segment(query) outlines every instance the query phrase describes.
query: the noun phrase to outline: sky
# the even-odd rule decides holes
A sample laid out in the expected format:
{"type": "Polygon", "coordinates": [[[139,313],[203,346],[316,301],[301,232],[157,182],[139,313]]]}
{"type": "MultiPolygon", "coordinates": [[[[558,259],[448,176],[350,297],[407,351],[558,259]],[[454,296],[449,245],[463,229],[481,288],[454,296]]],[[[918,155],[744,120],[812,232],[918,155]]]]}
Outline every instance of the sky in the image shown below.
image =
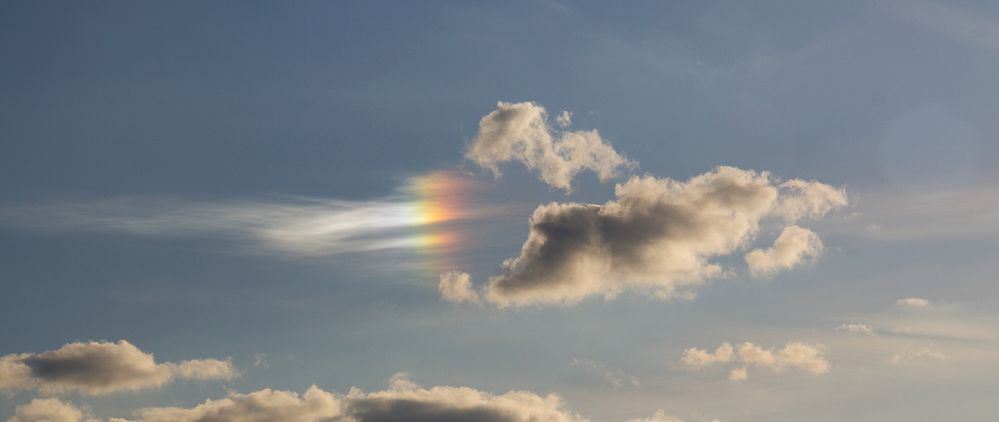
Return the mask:
{"type": "Polygon", "coordinates": [[[472,421],[712,422],[992,420],[999,380],[999,165],[999,8],[987,1],[781,2],[546,2],[262,2],[7,1],[0,4],[0,418],[9,422],[472,421]]]}

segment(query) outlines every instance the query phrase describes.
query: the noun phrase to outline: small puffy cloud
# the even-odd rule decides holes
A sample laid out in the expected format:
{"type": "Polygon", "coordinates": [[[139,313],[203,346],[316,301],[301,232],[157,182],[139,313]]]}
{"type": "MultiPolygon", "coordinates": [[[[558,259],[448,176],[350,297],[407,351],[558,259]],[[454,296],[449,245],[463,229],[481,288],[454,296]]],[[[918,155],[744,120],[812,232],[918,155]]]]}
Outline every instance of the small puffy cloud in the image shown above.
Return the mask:
{"type": "Polygon", "coordinates": [[[257,368],[266,368],[270,365],[267,359],[267,355],[264,353],[254,353],[254,361],[253,366],[257,368]]]}
{"type": "MultiPolygon", "coordinates": [[[[549,126],[546,108],[532,102],[513,103],[499,102],[496,109],[481,119],[477,136],[473,140],[464,156],[484,168],[488,169],[498,176],[500,172],[500,164],[510,161],[519,161],[529,169],[538,171],[542,180],[552,187],[570,191],[572,178],[582,170],[592,170],[602,181],[612,178],[619,168],[633,165],[628,160],[616,152],[611,145],[604,140],[596,130],[586,131],[558,131],[549,126]]],[[[563,113],[557,120],[560,126],[570,124],[570,114],[563,113]]]]}
{"type": "Polygon", "coordinates": [[[560,128],[564,129],[571,125],[572,112],[564,110],[559,113],[559,114],[556,118],[556,122],[560,128]]]}
{"type": "MultiPolygon", "coordinates": [[[[729,167],[720,167],[684,182],[647,176],[633,178],[615,187],[616,199],[601,205],[573,203],[555,203],[539,206],[531,217],[529,234],[518,256],[505,262],[502,274],[489,278],[484,297],[498,307],[550,304],[574,304],[589,296],[600,295],[608,299],[627,289],[643,291],[661,299],[679,296],[708,279],[726,274],[725,270],[713,260],[746,248],[758,233],[761,219],[783,215],[782,191],[769,174],[729,167]]],[[[817,255],[820,243],[811,231],[798,228],[789,230],[770,253],[761,252],[769,261],[760,261],[759,266],[780,267],[800,256],[817,255]]],[[[806,215],[821,215],[826,206],[806,215]]]]}
{"type": "Polygon", "coordinates": [[[869,335],[875,335],[875,331],[871,326],[867,324],[855,323],[845,323],[836,327],[836,330],[839,331],[851,334],[869,335]]]}
{"type": "Polygon", "coordinates": [[[480,299],[479,294],[473,289],[470,275],[468,273],[455,271],[450,271],[440,275],[438,290],[441,298],[447,302],[456,303],[461,303],[465,302],[474,303],[479,303],[480,299]]]}
{"type": "Polygon", "coordinates": [[[741,367],[737,368],[734,368],[729,371],[729,380],[738,382],[739,381],[743,381],[748,379],[748,373],[746,367],[741,367]]]}
{"type": "Polygon", "coordinates": [[[694,348],[690,348],[686,350],[682,359],[682,363],[689,368],[698,368],[717,363],[726,363],[732,361],[734,349],[728,342],[723,343],[712,353],[702,349],[694,348]]]}
{"type": "Polygon", "coordinates": [[[906,298],[903,298],[896,301],[896,306],[903,308],[913,309],[926,308],[931,306],[931,303],[927,300],[922,298],[914,297],[910,297],[906,298]]]}
{"type": "MultiPolygon", "coordinates": [[[[34,399],[29,404],[16,406],[15,415],[7,421],[9,422],[85,422],[85,413],[74,405],[52,398],[45,399],[34,399]]],[[[92,421],[89,417],[86,421],[92,421]]]]}
{"type": "Polygon", "coordinates": [[[807,258],[815,258],[822,252],[823,244],[817,235],[810,230],[793,225],[784,228],[781,234],[769,249],[756,249],[745,254],[745,260],[751,273],[755,276],[760,277],[770,276],[781,270],[791,269],[807,258]]]}
{"type": "Polygon", "coordinates": [[[0,356],[0,389],[18,390],[37,389],[47,392],[78,392],[83,394],[96,395],[161,386],[176,378],[191,379],[231,379],[239,375],[229,360],[206,359],[184,361],[180,363],[157,363],[153,355],[142,351],[127,341],[122,340],[116,343],[108,342],[80,342],[67,344],[58,349],[41,353],[28,353],[0,356]]]}
{"type": "Polygon", "coordinates": [[[110,422],[274,422],[313,422],[330,421],[341,415],[341,402],[332,394],[312,385],[302,396],[294,392],[265,389],[246,394],[232,393],[223,399],[215,400],[208,400],[201,404],[192,408],[168,407],[138,409],[133,419],[111,419],[110,422]]]}
{"type": "Polygon", "coordinates": [[[750,342],[744,342],[734,349],[727,343],[723,343],[713,355],[697,348],[687,349],[682,360],[685,366],[690,369],[698,369],[715,364],[723,364],[731,362],[741,365],[730,370],[729,379],[733,381],[741,381],[748,378],[748,371],[747,366],[763,367],[778,371],[787,368],[797,369],[816,375],[826,374],[830,368],[830,363],[825,357],[820,346],[810,344],[798,341],[787,342],[780,350],[763,348],[750,342]]]}

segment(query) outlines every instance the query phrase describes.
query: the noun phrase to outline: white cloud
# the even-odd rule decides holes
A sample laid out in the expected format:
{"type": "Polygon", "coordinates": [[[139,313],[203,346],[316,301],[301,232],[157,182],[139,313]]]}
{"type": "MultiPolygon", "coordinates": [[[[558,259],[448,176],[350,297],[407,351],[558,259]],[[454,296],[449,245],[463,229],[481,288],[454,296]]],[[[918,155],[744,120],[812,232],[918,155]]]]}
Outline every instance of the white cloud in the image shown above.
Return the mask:
{"type": "MultiPolygon", "coordinates": [[[[601,205],[573,203],[554,203],[538,206],[530,220],[530,232],[517,257],[504,262],[502,274],[492,277],[487,284],[485,294],[487,300],[500,307],[539,304],[573,304],[595,294],[610,298],[627,289],[643,291],[660,298],[669,298],[686,291],[710,278],[723,275],[726,271],[712,260],[744,249],[754,240],[763,219],[785,215],[786,195],[801,196],[801,190],[781,190],[769,174],[729,167],[721,167],[685,182],[651,177],[635,177],[615,187],[616,199],[601,205]]],[[[782,265],[791,257],[803,254],[817,254],[816,242],[806,235],[803,245],[799,235],[805,229],[792,229],[769,258],[782,265]]],[[[817,207],[804,215],[817,218],[830,209],[831,205],[817,207]]]]}
{"type": "Polygon", "coordinates": [[[556,122],[560,128],[564,129],[571,125],[572,112],[564,110],[559,113],[559,114],[556,118],[556,122]]]}
{"type": "Polygon", "coordinates": [[[824,246],[818,236],[810,230],[793,225],[784,228],[782,232],[769,249],[755,249],[745,255],[745,260],[751,273],[755,276],[760,277],[770,276],[779,271],[791,269],[807,258],[814,258],[821,254],[824,246]]]}
{"type": "Polygon", "coordinates": [[[927,300],[922,298],[914,297],[909,297],[907,298],[903,298],[896,301],[896,306],[903,308],[915,309],[931,307],[931,303],[927,300]]]}
{"type": "Polygon", "coordinates": [[[713,353],[707,352],[706,350],[695,348],[690,348],[686,350],[682,359],[683,364],[691,368],[698,368],[717,363],[725,363],[730,362],[733,358],[734,349],[729,343],[725,342],[720,345],[713,353]]]}
{"type": "Polygon", "coordinates": [[[737,368],[734,368],[729,371],[729,380],[738,382],[739,381],[743,381],[748,379],[748,373],[746,367],[741,367],[737,368]]]}
{"type": "Polygon", "coordinates": [[[559,396],[552,394],[544,396],[525,391],[513,391],[502,394],[492,394],[466,387],[440,386],[425,388],[411,382],[393,383],[388,390],[366,393],[353,389],[345,398],[344,422],[376,422],[461,421],[506,422],[583,422],[587,420],[565,409],[559,396]]]}
{"type": "Polygon", "coordinates": [[[229,360],[206,359],[184,361],[180,363],[157,363],[153,355],[142,351],[124,339],[116,343],[106,342],[80,342],[67,344],[58,349],[41,353],[25,353],[0,356],[0,389],[17,390],[38,389],[44,392],[56,393],[63,392],[77,392],[90,395],[99,395],[122,391],[159,387],[177,378],[188,379],[231,379],[239,375],[229,360]]]}
{"type": "MultiPolygon", "coordinates": [[[[484,168],[488,169],[498,176],[500,172],[500,164],[510,161],[519,161],[529,169],[538,171],[542,180],[552,187],[570,191],[573,177],[582,170],[593,170],[602,181],[615,176],[617,169],[633,165],[628,160],[619,154],[595,131],[558,131],[549,126],[547,119],[547,111],[541,106],[532,102],[512,103],[498,102],[497,109],[481,119],[477,136],[473,140],[464,156],[484,168]]],[[[559,124],[570,122],[568,113],[558,118],[559,124]]]]}
{"type": "Polygon", "coordinates": [[[341,402],[332,394],[312,385],[301,397],[294,392],[265,389],[246,394],[232,393],[225,398],[217,400],[209,400],[193,408],[168,407],[146,408],[135,412],[134,419],[111,419],[110,422],[252,422],[313,422],[330,421],[341,414],[341,402]]]}
{"type": "MultiPolygon", "coordinates": [[[[54,398],[49,398],[45,399],[34,399],[28,404],[16,406],[15,415],[8,420],[8,422],[83,422],[86,415],[84,411],[72,404],[64,402],[54,398]]],[[[96,420],[87,418],[86,421],[98,422],[96,420]]]]}
{"type": "Polygon", "coordinates": [[[788,368],[798,369],[816,375],[826,374],[830,368],[830,364],[824,355],[820,346],[797,341],[790,341],[778,350],[764,348],[749,342],[744,342],[734,349],[728,342],[724,343],[712,354],[708,353],[701,349],[691,348],[686,350],[681,361],[688,369],[699,369],[716,364],[735,363],[739,365],[729,371],[729,379],[733,381],[741,381],[748,378],[747,366],[763,367],[778,371],[788,368]]]}
{"type": "Polygon", "coordinates": [[[440,275],[440,279],[438,285],[438,290],[441,298],[448,302],[455,303],[461,303],[465,302],[474,303],[480,303],[480,298],[478,293],[473,289],[469,273],[454,271],[450,271],[440,275]]]}

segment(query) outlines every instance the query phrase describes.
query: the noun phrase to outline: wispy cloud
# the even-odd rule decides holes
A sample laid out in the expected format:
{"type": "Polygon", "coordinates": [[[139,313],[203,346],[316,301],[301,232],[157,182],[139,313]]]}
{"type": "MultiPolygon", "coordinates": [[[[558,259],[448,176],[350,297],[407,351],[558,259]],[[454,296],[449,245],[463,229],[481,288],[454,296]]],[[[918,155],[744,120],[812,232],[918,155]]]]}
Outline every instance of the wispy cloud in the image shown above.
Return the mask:
{"type": "Polygon", "coordinates": [[[283,196],[249,200],[200,200],[150,196],[40,203],[0,208],[0,224],[22,229],[95,231],[154,237],[219,239],[233,242],[246,252],[279,254],[294,256],[327,256],[345,253],[407,248],[439,250],[457,246],[461,237],[445,227],[450,223],[486,215],[483,209],[474,209],[464,198],[476,183],[452,172],[436,172],[409,180],[397,193],[375,200],[357,201],[312,197],[283,196]]]}

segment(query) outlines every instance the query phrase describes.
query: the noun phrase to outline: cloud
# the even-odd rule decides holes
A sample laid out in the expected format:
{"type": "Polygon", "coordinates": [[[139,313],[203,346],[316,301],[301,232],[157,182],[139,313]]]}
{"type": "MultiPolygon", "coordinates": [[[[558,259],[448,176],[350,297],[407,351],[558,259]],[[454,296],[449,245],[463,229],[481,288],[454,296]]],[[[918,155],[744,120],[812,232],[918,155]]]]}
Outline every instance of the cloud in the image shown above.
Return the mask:
{"type": "Polygon", "coordinates": [[[770,276],[781,270],[791,269],[807,258],[815,258],[821,254],[823,245],[818,236],[810,230],[793,225],[784,228],[782,232],[769,249],[754,249],[745,255],[745,260],[752,275],[759,277],[770,276]]]}
{"type": "Polygon", "coordinates": [[[245,422],[249,421],[262,422],[312,422],[329,421],[341,414],[341,402],[332,394],[313,385],[300,396],[294,392],[266,389],[246,394],[232,393],[225,398],[217,400],[209,400],[193,408],[165,407],[143,409],[136,411],[134,419],[111,419],[110,422],[245,422]]]}
{"type": "Polygon", "coordinates": [[[876,334],[874,330],[870,325],[857,323],[845,323],[836,327],[836,330],[852,334],[858,334],[871,336],[876,334]]]}
{"type": "Polygon", "coordinates": [[[224,399],[207,401],[192,408],[169,407],[147,408],[136,411],[133,419],[112,419],[108,422],[310,422],[398,422],[443,421],[512,422],[586,422],[584,418],[565,410],[559,396],[552,394],[541,396],[527,391],[513,391],[497,395],[465,387],[440,386],[425,388],[409,380],[407,374],[400,373],[391,377],[389,389],[368,393],[355,388],[342,398],[314,386],[300,396],[294,392],[265,389],[246,394],[231,393],[224,399]]]}
{"type": "MultiPolygon", "coordinates": [[[[788,203],[798,204],[788,198],[802,196],[821,184],[809,181],[794,189],[782,189],[767,173],[728,167],[720,167],[685,182],[648,176],[633,178],[615,187],[616,199],[601,205],[573,203],[553,203],[539,206],[531,217],[529,235],[518,256],[503,263],[503,273],[493,277],[486,284],[485,299],[500,307],[545,304],[574,304],[589,296],[600,295],[610,299],[625,289],[641,290],[660,298],[669,298],[710,278],[721,276],[726,270],[712,260],[746,248],[755,237],[764,218],[786,216],[788,203]]],[[[836,204],[809,206],[805,217],[820,218],[836,204]]],[[[796,248],[796,241],[786,240],[792,246],[781,246],[776,256],[796,248]]]]}
{"type": "Polygon", "coordinates": [[[455,303],[461,303],[465,302],[474,303],[480,303],[480,299],[479,295],[472,287],[471,276],[467,273],[454,271],[450,271],[440,275],[440,280],[438,286],[438,290],[442,299],[448,302],[455,303]]]}
{"type": "Polygon", "coordinates": [[[735,349],[727,342],[721,344],[712,355],[701,349],[691,348],[686,350],[681,362],[687,369],[698,370],[714,364],[738,363],[741,365],[730,370],[729,379],[733,381],[741,381],[748,378],[747,366],[763,367],[778,371],[788,368],[798,369],[816,375],[821,375],[827,373],[831,366],[829,362],[825,357],[820,346],[797,341],[792,341],[787,343],[779,350],[763,348],[750,342],[744,342],[735,349]]]}
{"type": "Polygon", "coordinates": [[[665,411],[660,409],[655,412],[652,416],[645,418],[637,418],[628,420],[628,422],[684,422],[679,418],[667,415],[666,415],[665,411]]]}
{"type": "MultiPolygon", "coordinates": [[[[8,420],[8,422],[85,422],[85,412],[70,403],[63,402],[57,399],[51,398],[45,399],[34,399],[28,404],[16,406],[15,415],[8,420]]],[[[96,420],[87,417],[86,422],[96,422],[96,420]]]]}
{"type": "Polygon", "coordinates": [[[564,129],[571,125],[572,113],[563,109],[556,118],[556,122],[560,128],[564,129]]]}
{"type": "Polygon", "coordinates": [[[344,422],[408,422],[435,421],[522,422],[544,421],[549,422],[583,422],[587,420],[564,409],[561,398],[553,394],[542,396],[526,391],[513,391],[498,395],[484,392],[466,387],[441,386],[425,388],[411,382],[404,377],[398,377],[387,390],[366,394],[354,388],[345,398],[346,406],[344,422]]]}
{"type": "Polygon", "coordinates": [[[932,348],[926,347],[920,348],[912,348],[894,353],[888,358],[887,363],[894,366],[908,365],[923,362],[947,363],[948,360],[946,355],[932,348]]]}
{"type": "Polygon", "coordinates": [[[732,361],[734,348],[729,343],[725,342],[720,345],[712,354],[705,350],[696,348],[690,348],[686,350],[682,359],[683,364],[691,368],[698,368],[717,363],[726,363],[732,361]]]}
{"type": "Polygon", "coordinates": [[[907,298],[903,298],[896,301],[896,306],[903,308],[915,309],[931,307],[931,303],[927,300],[922,298],[914,297],[909,297],[907,298]]]}
{"type": "Polygon", "coordinates": [[[410,179],[394,194],[368,201],[354,201],[313,197],[277,197],[255,200],[198,200],[157,197],[126,197],[98,200],[33,204],[0,208],[0,224],[21,228],[82,230],[167,238],[191,238],[220,240],[238,244],[245,252],[304,257],[330,256],[344,253],[424,248],[443,250],[453,246],[458,237],[442,226],[451,222],[478,218],[496,210],[485,211],[469,204],[466,197],[476,183],[458,172],[439,171],[410,179]]]}
{"type": "MultiPolygon", "coordinates": [[[[602,181],[612,178],[619,168],[633,166],[631,162],[619,154],[595,131],[558,131],[549,126],[546,108],[532,102],[512,103],[498,102],[496,110],[491,112],[480,120],[478,134],[469,145],[465,157],[498,176],[500,172],[500,164],[510,161],[519,161],[531,170],[537,170],[545,184],[570,192],[572,178],[582,170],[592,170],[602,181]]],[[[571,121],[571,115],[565,112],[556,120],[564,129],[571,121]]]]}
{"type": "Polygon", "coordinates": [[[74,392],[91,395],[98,395],[124,391],[158,387],[177,379],[231,379],[239,375],[229,360],[206,359],[185,361],[178,363],[157,363],[153,355],[142,351],[127,341],[122,340],[116,343],[106,342],[80,342],[67,344],[58,349],[41,353],[28,353],[0,356],[0,389],[16,390],[37,389],[49,393],[74,392]]]}
{"type": "Polygon", "coordinates": [[[848,206],[848,199],[845,191],[816,181],[806,181],[798,179],[792,179],[780,184],[781,195],[776,213],[791,224],[803,218],[819,219],[832,210],[848,206]]]}

